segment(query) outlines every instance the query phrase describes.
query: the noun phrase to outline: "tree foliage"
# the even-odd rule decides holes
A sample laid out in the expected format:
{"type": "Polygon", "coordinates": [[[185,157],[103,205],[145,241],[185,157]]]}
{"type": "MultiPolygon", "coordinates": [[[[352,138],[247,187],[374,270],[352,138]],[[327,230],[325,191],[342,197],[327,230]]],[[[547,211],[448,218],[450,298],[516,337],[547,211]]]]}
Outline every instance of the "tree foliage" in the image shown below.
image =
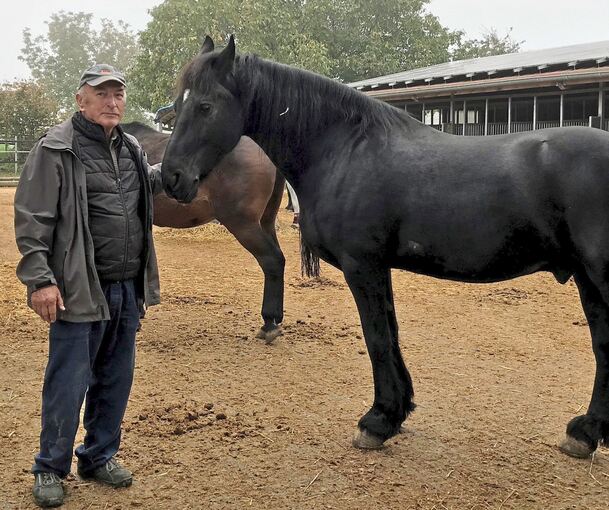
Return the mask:
{"type": "Polygon", "coordinates": [[[303,4],[308,18],[312,20],[311,29],[316,31],[316,38],[324,43],[332,64],[331,76],[348,82],[426,66],[446,61],[450,58],[449,48],[458,41],[459,33],[453,32],[442,26],[438,19],[427,11],[428,0],[314,0],[303,4]]]}
{"type": "MultiPolygon", "coordinates": [[[[524,41],[518,41],[514,40],[511,34],[512,28],[503,36],[499,34],[495,28],[491,28],[479,39],[462,39],[453,51],[452,56],[452,60],[462,60],[497,55],[514,53],[519,52],[524,41]]],[[[465,34],[461,33],[461,37],[463,38],[465,34]]]]}
{"type": "MultiPolygon", "coordinates": [[[[137,36],[126,23],[120,21],[116,24],[106,19],[101,19],[101,27],[97,30],[93,28],[94,19],[92,14],[80,12],[61,12],[51,15],[50,20],[46,22],[48,29],[45,35],[34,36],[28,27],[23,32],[24,43],[20,59],[26,62],[36,83],[43,87],[58,104],[65,115],[74,110],[75,102],[74,98],[81,74],[94,63],[108,63],[128,74],[137,54],[137,36]]],[[[128,113],[131,118],[142,117],[137,110],[129,109],[128,113]]]]}
{"type": "Polygon", "coordinates": [[[58,116],[58,103],[48,95],[41,86],[31,81],[21,81],[17,82],[0,84],[0,137],[32,140],[36,139],[57,122],[58,116]]]}
{"type": "Polygon", "coordinates": [[[425,10],[429,0],[166,0],[151,11],[152,19],[148,26],[140,35],[140,51],[133,73],[137,103],[150,111],[173,100],[176,79],[182,68],[198,51],[205,35],[210,34],[218,44],[224,42],[230,34],[235,34],[240,52],[251,52],[283,63],[302,67],[346,82],[446,61],[450,58],[449,48],[458,42],[461,33],[451,31],[442,26],[437,18],[425,10]]]}
{"type": "Polygon", "coordinates": [[[502,37],[493,29],[479,39],[466,39],[464,32],[447,30],[428,10],[429,0],[166,0],[151,10],[152,18],[146,29],[137,36],[127,24],[103,19],[98,30],[91,14],[80,12],[60,12],[50,17],[47,34],[35,36],[26,28],[21,59],[27,63],[36,82],[47,90],[65,114],[73,110],[75,89],[82,71],[94,63],[109,63],[126,72],[129,85],[127,118],[143,120],[143,111],[153,111],[173,100],[177,79],[184,65],[198,52],[204,36],[209,34],[220,45],[235,33],[239,51],[255,53],[262,57],[311,70],[347,82],[388,74],[448,61],[518,51],[521,43],[513,40],[510,32],[502,37]]]}

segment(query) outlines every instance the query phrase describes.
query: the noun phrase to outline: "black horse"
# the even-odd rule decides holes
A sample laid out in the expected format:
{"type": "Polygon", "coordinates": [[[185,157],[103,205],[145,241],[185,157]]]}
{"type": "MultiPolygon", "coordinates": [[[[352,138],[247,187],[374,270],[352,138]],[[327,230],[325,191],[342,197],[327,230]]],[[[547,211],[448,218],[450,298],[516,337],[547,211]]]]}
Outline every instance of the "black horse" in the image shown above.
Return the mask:
{"type": "Polygon", "coordinates": [[[301,233],[316,254],[342,270],[358,308],[372,366],[375,387],[373,407],[360,420],[355,446],[374,449],[396,433],[414,407],[412,382],[398,347],[398,328],[393,301],[390,268],[400,268],[441,278],[470,282],[496,282],[540,271],[551,271],[562,284],[574,275],[591,331],[597,368],[591,403],[586,414],[572,419],[560,448],[572,456],[589,456],[601,441],[609,440],[609,133],[586,128],[560,128],[494,137],[460,137],[441,133],[413,119],[403,111],[374,100],[346,86],[314,74],[247,55],[236,55],[233,38],[225,49],[217,52],[208,37],[199,55],[186,68],[177,105],[177,124],[164,158],[163,177],[166,191],[179,200],[191,200],[201,179],[244,133],[253,138],[284,173],[297,192],[301,205],[301,233]]]}

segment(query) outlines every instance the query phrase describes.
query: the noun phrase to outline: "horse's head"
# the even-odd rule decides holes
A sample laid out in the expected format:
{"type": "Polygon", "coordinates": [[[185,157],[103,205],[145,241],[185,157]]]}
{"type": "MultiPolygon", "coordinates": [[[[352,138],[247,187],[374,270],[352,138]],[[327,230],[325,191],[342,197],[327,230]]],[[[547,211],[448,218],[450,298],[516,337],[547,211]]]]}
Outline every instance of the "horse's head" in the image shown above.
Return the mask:
{"type": "Polygon", "coordinates": [[[207,36],[200,52],[186,68],[182,77],[179,93],[175,103],[176,117],[174,129],[163,160],[162,171],[163,184],[167,194],[183,202],[190,202],[196,195],[199,182],[211,171],[221,158],[235,147],[242,135],[244,122],[241,105],[233,72],[235,53],[234,39],[231,35],[228,45],[221,51],[215,50],[213,40],[207,36]]]}

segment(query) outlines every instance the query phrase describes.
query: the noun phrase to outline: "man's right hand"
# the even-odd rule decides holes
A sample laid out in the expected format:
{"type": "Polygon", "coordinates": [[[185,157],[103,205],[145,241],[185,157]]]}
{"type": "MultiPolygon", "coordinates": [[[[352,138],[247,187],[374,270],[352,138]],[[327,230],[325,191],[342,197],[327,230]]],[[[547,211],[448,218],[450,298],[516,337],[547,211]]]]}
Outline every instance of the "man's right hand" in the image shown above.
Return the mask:
{"type": "Polygon", "coordinates": [[[33,310],[44,320],[50,324],[56,321],[58,307],[61,311],[65,311],[63,300],[59,288],[55,285],[51,285],[32,292],[31,301],[33,310]]]}

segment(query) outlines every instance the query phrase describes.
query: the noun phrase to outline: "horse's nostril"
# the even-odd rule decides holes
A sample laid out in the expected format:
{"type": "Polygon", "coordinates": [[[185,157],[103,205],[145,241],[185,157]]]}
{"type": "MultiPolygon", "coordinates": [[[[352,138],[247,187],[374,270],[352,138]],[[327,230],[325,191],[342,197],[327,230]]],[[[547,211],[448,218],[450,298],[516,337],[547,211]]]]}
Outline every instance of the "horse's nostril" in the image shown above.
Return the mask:
{"type": "Polygon", "coordinates": [[[177,186],[180,179],[180,173],[181,172],[177,171],[173,174],[173,178],[172,187],[174,188],[177,186]]]}

